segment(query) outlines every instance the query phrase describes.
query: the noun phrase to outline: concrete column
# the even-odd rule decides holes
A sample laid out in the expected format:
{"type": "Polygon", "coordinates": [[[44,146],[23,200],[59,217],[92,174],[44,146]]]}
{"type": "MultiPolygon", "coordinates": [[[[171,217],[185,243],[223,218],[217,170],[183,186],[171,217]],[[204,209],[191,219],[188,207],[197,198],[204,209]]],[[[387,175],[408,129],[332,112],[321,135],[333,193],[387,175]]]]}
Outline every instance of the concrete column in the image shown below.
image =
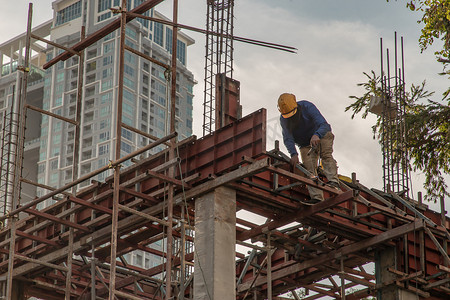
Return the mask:
{"type": "MultiPolygon", "coordinates": [[[[396,269],[396,249],[393,247],[377,252],[375,259],[376,283],[379,286],[388,282],[392,282],[398,277],[387,269],[389,268],[396,269]]],[[[403,289],[394,284],[390,284],[382,287],[377,292],[377,300],[416,300],[420,298],[414,293],[408,290],[403,289]]]]}
{"type": "Polygon", "coordinates": [[[236,195],[235,190],[225,187],[219,187],[213,191],[197,199],[195,203],[195,252],[194,293],[194,300],[236,300],[235,252],[236,232],[236,195]]]}

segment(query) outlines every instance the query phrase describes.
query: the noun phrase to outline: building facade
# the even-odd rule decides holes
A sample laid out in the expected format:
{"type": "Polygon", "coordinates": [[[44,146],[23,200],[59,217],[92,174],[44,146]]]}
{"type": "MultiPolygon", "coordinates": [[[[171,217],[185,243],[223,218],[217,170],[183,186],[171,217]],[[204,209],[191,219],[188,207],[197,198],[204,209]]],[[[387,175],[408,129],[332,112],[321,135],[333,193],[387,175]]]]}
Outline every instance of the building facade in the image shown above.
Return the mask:
{"type": "MultiPolygon", "coordinates": [[[[116,119],[118,100],[120,30],[116,30],[85,50],[81,120],[81,131],[78,174],[72,174],[74,158],[75,126],[60,119],[28,110],[23,177],[35,182],[56,188],[66,185],[73,180],[104,166],[115,159],[116,119]]],[[[123,103],[122,110],[122,122],[159,138],[169,134],[170,106],[170,74],[162,67],[125,50],[123,103]]],[[[27,103],[66,118],[75,119],[77,97],[79,57],[75,56],[59,62],[47,70],[42,69],[43,64],[64,51],[55,47],[33,42],[32,62],[33,76],[29,75],[27,103]]],[[[33,33],[67,47],[79,42],[81,28],[84,24],[88,36],[118,17],[108,8],[120,5],[119,0],[58,0],[53,2],[53,19],[37,27],[33,33]]],[[[142,19],[135,19],[127,24],[125,44],[163,63],[170,65],[172,46],[172,29],[162,24],[142,19]]],[[[192,74],[187,67],[187,47],[193,44],[194,40],[180,31],[177,44],[176,125],[179,140],[192,135],[193,86],[195,82],[192,74]]],[[[0,80],[0,115],[3,133],[9,130],[4,118],[11,110],[18,89],[20,76],[17,67],[23,64],[25,38],[24,34],[0,45],[0,64],[2,68],[0,80]]],[[[152,141],[122,127],[121,155],[122,157],[152,141]]],[[[23,184],[22,201],[24,202],[49,192],[45,189],[23,184]]],[[[141,253],[130,258],[148,265],[148,259],[141,253]]],[[[112,170],[100,174],[91,179],[102,181],[112,174],[112,170]]],[[[128,10],[141,4],[145,0],[128,0],[128,10]]],[[[163,15],[152,9],[145,15],[165,19],[163,15]]],[[[56,200],[48,199],[37,206],[42,208],[53,204],[56,200]]],[[[79,189],[91,184],[87,180],[79,185],[79,189]]],[[[159,151],[161,147],[151,151],[159,151]]],[[[6,202],[4,210],[8,210],[6,202]]]]}

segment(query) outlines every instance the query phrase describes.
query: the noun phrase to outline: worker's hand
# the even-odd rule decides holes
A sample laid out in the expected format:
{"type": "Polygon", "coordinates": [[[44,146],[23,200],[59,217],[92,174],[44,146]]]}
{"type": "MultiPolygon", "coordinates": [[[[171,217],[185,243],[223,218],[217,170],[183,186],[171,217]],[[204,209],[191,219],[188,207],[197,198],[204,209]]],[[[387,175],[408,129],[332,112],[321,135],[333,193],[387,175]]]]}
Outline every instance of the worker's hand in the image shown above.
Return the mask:
{"type": "Polygon", "coordinates": [[[298,154],[296,154],[292,156],[290,160],[290,164],[293,166],[294,166],[299,163],[299,161],[298,154]]]}
{"type": "Polygon", "coordinates": [[[315,135],[313,135],[310,141],[310,143],[312,147],[316,147],[319,146],[320,142],[320,140],[319,136],[315,135]]]}

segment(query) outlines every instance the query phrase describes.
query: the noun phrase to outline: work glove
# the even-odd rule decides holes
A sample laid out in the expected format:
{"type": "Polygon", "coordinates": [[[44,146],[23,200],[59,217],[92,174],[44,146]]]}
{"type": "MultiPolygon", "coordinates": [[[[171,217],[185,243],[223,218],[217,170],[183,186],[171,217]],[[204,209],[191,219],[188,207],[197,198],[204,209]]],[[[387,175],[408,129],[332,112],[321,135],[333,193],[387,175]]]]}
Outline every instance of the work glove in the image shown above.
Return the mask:
{"type": "Polygon", "coordinates": [[[310,143],[312,147],[316,147],[316,148],[318,147],[320,143],[320,139],[319,136],[315,135],[314,134],[311,138],[310,143]]]}
{"type": "Polygon", "coordinates": [[[292,156],[290,160],[290,164],[293,166],[294,166],[299,163],[299,161],[298,154],[296,154],[292,156]]]}

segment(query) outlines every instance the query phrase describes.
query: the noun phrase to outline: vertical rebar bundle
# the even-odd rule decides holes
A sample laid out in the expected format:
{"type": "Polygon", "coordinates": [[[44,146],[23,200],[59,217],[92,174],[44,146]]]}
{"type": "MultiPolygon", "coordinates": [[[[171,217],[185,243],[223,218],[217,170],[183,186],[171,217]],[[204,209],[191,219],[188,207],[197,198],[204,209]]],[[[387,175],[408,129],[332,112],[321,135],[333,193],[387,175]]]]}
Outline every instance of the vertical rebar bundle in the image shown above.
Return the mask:
{"type": "Polygon", "coordinates": [[[391,76],[389,49],[386,49],[386,74],[385,74],[383,62],[383,46],[381,40],[381,73],[382,105],[383,103],[381,130],[383,159],[383,172],[384,190],[387,192],[391,191],[397,193],[402,193],[408,196],[409,188],[409,174],[410,170],[409,159],[409,155],[406,146],[406,133],[405,114],[407,98],[405,88],[403,37],[401,40],[400,58],[398,57],[397,40],[397,35],[395,32],[394,74],[391,76]],[[398,66],[400,60],[401,65],[398,66]]]}
{"type": "Polygon", "coordinates": [[[207,0],[207,6],[206,43],[204,87],[204,103],[203,126],[203,135],[209,134],[214,130],[215,114],[215,78],[217,74],[224,74],[233,79],[233,40],[231,37],[233,36],[234,0],[207,0]],[[211,34],[213,32],[217,34],[211,34]]]}

